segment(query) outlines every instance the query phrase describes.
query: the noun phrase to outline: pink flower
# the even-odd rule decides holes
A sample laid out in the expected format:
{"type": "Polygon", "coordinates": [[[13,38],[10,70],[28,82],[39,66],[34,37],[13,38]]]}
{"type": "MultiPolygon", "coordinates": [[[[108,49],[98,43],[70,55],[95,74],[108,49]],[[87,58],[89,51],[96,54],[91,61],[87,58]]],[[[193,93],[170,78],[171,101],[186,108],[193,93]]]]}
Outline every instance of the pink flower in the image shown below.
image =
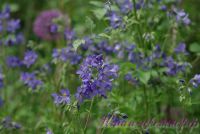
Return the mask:
{"type": "Polygon", "coordinates": [[[56,10],[49,10],[41,12],[39,16],[36,19],[34,23],[34,25],[33,29],[35,34],[39,37],[45,40],[56,40],[60,38],[61,37],[61,33],[58,32],[58,25],[53,22],[53,20],[59,18],[59,17],[63,17],[64,24],[67,26],[68,24],[68,18],[67,16],[62,14],[60,11],[56,10]]]}

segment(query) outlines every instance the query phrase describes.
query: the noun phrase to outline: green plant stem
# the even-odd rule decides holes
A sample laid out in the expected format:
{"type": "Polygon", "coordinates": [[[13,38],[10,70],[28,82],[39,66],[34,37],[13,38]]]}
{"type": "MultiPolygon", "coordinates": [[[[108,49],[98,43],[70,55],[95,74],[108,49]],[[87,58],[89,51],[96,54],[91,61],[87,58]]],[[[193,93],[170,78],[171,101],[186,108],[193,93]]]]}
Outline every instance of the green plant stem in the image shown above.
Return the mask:
{"type": "MultiPolygon", "coordinates": [[[[145,48],[144,43],[142,38],[142,34],[140,24],[137,24],[137,27],[139,35],[139,42],[140,40],[141,47],[145,48]]],[[[134,13],[136,21],[139,23],[139,17],[138,19],[137,9],[135,8],[136,2],[137,1],[133,0],[134,8],[134,13]]]]}
{"type": "Polygon", "coordinates": [[[94,98],[93,98],[90,105],[89,112],[87,117],[86,122],[84,129],[84,133],[86,133],[88,123],[91,113],[92,107],[94,102],[94,98]]]}
{"type": "MultiPolygon", "coordinates": [[[[156,107],[157,115],[160,114],[160,102],[156,102],[156,107]]],[[[154,92],[156,96],[157,99],[158,93],[157,87],[154,88],[154,92]]]]}
{"type": "Polygon", "coordinates": [[[148,98],[146,88],[146,84],[143,89],[144,95],[145,107],[146,117],[148,118],[149,115],[148,110],[149,109],[148,106],[149,108],[148,103],[148,98]]]}
{"type": "Polygon", "coordinates": [[[84,127],[83,129],[82,124],[79,111],[77,113],[77,118],[80,124],[81,129],[83,132],[84,134],[84,127]]]}
{"type": "MultiPolygon", "coordinates": [[[[7,89],[5,87],[4,85],[3,95],[4,97],[5,106],[4,104],[6,112],[8,111],[8,108],[6,104],[8,102],[8,98],[7,89]]],[[[7,50],[6,52],[6,48],[3,43],[2,48],[2,61],[4,61],[6,56],[7,50]]],[[[3,64],[2,68],[2,72],[3,71],[6,73],[8,73],[8,68],[4,65],[6,64],[3,64]]],[[[5,86],[6,84],[6,74],[4,74],[5,78],[4,76],[4,81],[3,82],[5,86]]]]}
{"type": "Polygon", "coordinates": [[[176,45],[177,35],[177,26],[178,28],[177,23],[174,23],[173,27],[172,28],[172,42],[171,51],[169,52],[173,53],[173,49],[174,49],[176,45]]]}
{"type": "Polygon", "coordinates": [[[171,28],[168,28],[167,33],[167,35],[164,40],[162,45],[161,50],[164,52],[166,48],[167,41],[170,36],[170,32],[171,28]]]}
{"type": "Polygon", "coordinates": [[[198,61],[200,60],[200,56],[197,56],[193,62],[191,63],[193,67],[194,66],[195,66],[198,61]]]}
{"type": "Polygon", "coordinates": [[[59,0],[59,3],[58,3],[61,10],[64,11],[64,1],[63,0],[59,0]]]}

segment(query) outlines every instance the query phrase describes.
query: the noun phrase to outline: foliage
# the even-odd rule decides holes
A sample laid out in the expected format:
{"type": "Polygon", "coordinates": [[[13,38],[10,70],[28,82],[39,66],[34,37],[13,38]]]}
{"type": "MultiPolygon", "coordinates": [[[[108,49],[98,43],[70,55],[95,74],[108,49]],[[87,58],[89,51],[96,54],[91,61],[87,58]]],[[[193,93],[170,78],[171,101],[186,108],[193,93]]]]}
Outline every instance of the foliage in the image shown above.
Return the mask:
{"type": "Polygon", "coordinates": [[[86,1],[78,0],[74,1],[66,0],[37,0],[31,1],[23,0],[17,1],[7,0],[3,0],[0,5],[0,111],[0,133],[26,134],[43,133],[52,134],[83,133],[87,134],[120,133],[129,134],[150,133],[181,133],[185,134],[190,133],[198,134],[200,130],[199,126],[193,128],[187,127],[178,128],[174,127],[165,128],[154,126],[131,126],[129,127],[112,125],[130,121],[135,122],[147,121],[154,118],[156,121],[165,120],[174,120],[178,121],[184,118],[191,120],[200,118],[199,100],[200,76],[199,72],[200,58],[199,16],[198,15],[199,2],[178,0],[110,0],[104,1],[90,0],[86,1]],[[104,122],[108,117],[107,124],[104,122]]]}

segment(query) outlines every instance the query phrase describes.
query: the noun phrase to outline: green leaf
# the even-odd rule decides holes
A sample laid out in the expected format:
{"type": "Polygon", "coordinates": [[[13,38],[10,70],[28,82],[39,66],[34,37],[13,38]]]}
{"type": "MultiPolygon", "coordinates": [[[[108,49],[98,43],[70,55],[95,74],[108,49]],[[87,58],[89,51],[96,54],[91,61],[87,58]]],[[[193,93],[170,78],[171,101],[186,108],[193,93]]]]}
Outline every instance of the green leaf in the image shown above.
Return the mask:
{"type": "Polygon", "coordinates": [[[77,50],[80,45],[85,43],[85,40],[79,39],[75,40],[73,43],[73,47],[75,51],[77,50]]]}
{"type": "Polygon", "coordinates": [[[101,20],[105,15],[106,14],[106,10],[102,8],[100,8],[98,9],[92,10],[92,11],[97,19],[101,20]]]}
{"type": "Polygon", "coordinates": [[[86,19],[85,24],[86,22],[87,27],[92,30],[97,26],[95,24],[91,18],[87,16],[86,19]]]}
{"type": "Polygon", "coordinates": [[[130,62],[123,62],[125,63],[121,63],[120,68],[121,73],[124,74],[128,73],[130,71],[128,70],[134,69],[135,70],[136,69],[136,65],[130,62]]]}
{"type": "Polygon", "coordinates": [[[139,74],[139,79],[143,84],[147,84],[150,78],[151,74],[151,72],[146,72],[140,71],[138,72],[139,74]]]}
{"type": "Polygon", "coordinates": [[[19,10],[19,5],[17,4],[10,4],[10,6],[11,12],[15,12],[19,10]]]}
{"type": "Polygon", "coordinates": [[[154,70],[151,71],[151,76],[154,77],[158,77],[158,72],[154,70]]]}
{"type": "Polygon", "coordinates": [[[110,39],[111,37],[108,35],[104,33],[100,33],[102,34],[99,34],[99,36],[110,39]]]}
{"type": "Polygon", "coordinates": [[[90,1],[89,3],[94,6],[98,7],[102,7],[104,4],[102,2],[96,1],[90,1]]]}
{"type": "Polygon", "coordinates": [[[200,44],[196,43],[192,43],[194,44],[191,44],[189,49],[190,49],[191,52],[200,53],[200,44]]]}
{"type": "Polygon", "coordinates": [[[27,47],[34,48],[34,46],[36,46],[34,41],[30,40],[29,39],[27,46],[27,47]]]}

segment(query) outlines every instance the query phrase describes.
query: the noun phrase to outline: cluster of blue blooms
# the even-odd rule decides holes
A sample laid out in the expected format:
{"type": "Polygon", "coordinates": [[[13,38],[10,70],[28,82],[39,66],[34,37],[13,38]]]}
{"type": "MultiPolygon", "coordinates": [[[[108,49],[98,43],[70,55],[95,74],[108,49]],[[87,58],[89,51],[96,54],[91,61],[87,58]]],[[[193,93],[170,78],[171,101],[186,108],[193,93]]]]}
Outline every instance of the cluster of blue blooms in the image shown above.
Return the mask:
{"type": "Polygon", "coordinates": [[[28,50],[30,51],[25,52],[24,59],[22,60],[15,56],[8,56],[6,60],[6,62],[7,66],[12,68],[17,67],[23,66],[23,65],[27,67],[28,68],[30,68],[32,64],[33,65],[35,63],[38,57],[39,56],[35,53],[37,52],[35,52],[31,50],[32,51],[28,50]]]}
{"type": "Polygon", "coordinates": [[[187,54],[186,49],[186,44],[182,42],[178,44],[178,45],[174,50],[175,53],[180,54],[178,53],[187,54]]]}
{"type": "Polygon", "coordinates": [[[200,74],[196,74],[194,77],[194,78],[191,79],[190,82],[196,89],[200,84],[200,74]]]}
{"type": "Polygon", "coordinates": [[[112,65],[104,63],[102,55],[91,55],[93,56],[89,56],[85,59],[77,72],[82,80],[82,84],[78,89],[76,95],[75,95],[79,103],[83,102],[84,99],[90,99],[94,97],[99,95],[103,97],[107,97],[106,92],[111,90],[112,86],[112,83],[113,79],[117,77],[117,73],[118,69],[119,69],[117,65],[112,65]]]}
{"type": "Polygon", "coordinates": [[[46,134],[53,134],[52,130],[48,129],[47,128],[46,134]]]}
{"type": "Polygon", "coordinates": [[[118,28],[122,28],[124,25],[122,19],[122,17],[117,14],[117,13],[113,11],[114,12],[109,13],[109,18],[111,27],[115,29],[118,28]]]}
{"type": "MultiPolygon", "coordinates": [[[[94,46],[92,46],[93,48],[93,50],[98,50],[103,53],[103,52],[107,52],[110,54],[116,54],[118,58],[120,58],[124,60],[127,60],[131,62],[136,65],[137,68],[141,68],[145,70],[149,70],[156,66],[165,67],[167,67],[166,75],[167,74],[171,76],[175,76],[177,73],[181,72],[183,72],[189,67],[189,63],[180,63],[177,61],[176,61],[170,56],[167,57],[165,53],[163,53],[159,45],[157,45],[156,44],[155,49],[151,55],[147,56],[142,52],[138,52],[135,48],[136,47],[133,43],[133,45],[122,45],[127,43],[118,43],[113,46],[109,45],[106,42],[106,46],[107,46],[105,49],[104,45],[98,45],[104,50],[98,49],[94,49],[94,46]]],[[[182,54],[187,54],[186,50],[185,49],[185,45],[184,43],[180,43],[174,50],[174,52],[182,54]]]]}
{"type": "MultiPolygon", "coordinates": [[[[82,81],[82,84],[79,88],[78,86],[77,92],[75,95],[76,99],[77,99],[79,104],[83,102],[86,99],[91,99],[95,96],[100,96],[104,97],[108,96],[105,94],[112,89],[112,82],[117,76],[118,69],[119,69],[117,65],[111,65],[103,61],[103,55],[91,55],[93,56],[88,56],[83,62],[80,68],[77,72],[78,73],[82,81]]],[[[54,102],[56,105],[63,104],[69,104],[70,102],[70,94],[68,89],[64,89],[60,91],[60,94],[55,94],[57,93],[52,94],[53,98],[54,98],[54,102]]]]}
{"type": "MultiPolygon", "coordinates": [[[[23,33],[18,33],[18,31],[20,28],[20,20],[18,19],[12,19],[10,16],[10,9],[9,5],[6,5],[4,9],[0,12],[0,32],[1,34],[0,45],[15,45],[24,43],[24,38],[22,34],[23,33]]],[[[15,56],[7,56],[6,61],[7,66],[11,68],[18,67],[22,67],[20,66],[24,65],[28,68],[33,64],[35,63],[38,57],[36,53],[33,51],[27,51],[24,56],[24,58],[22,61],[21,59],[15,56]]],[[[38,80],[36,80],[34,74],[30,73],[22,73],[21,80],[23,80],[25,84],[29,86],[30,88],[35,89],[37,86],[42,84],[42,82],[38,80]]],[[[4,86],[3,85],[3,78],[1,73],[0,78],[0,87],[4,86]]]]}
{"type": "Polygon", "coordinates": [[[185,12],[183,11],[185,10],[180,10],[174,9],[174,12],[176,19],[177,22],[185,25],[189,25],[191,22],[191,20],[189,18],[187,13],[185,12]]]}
{"type": "Polygon", "coordinates": [[[70,93],[68,89],[62,89],[60,92],[60,94],[54,93],[53,92],[52,96],[54,99],[54,103],[57,105],[65,104],[63,105],[71,103],[70,102],[70,93]]]}
{"type": "MultiPolygon", "coordinates": [[[[95,34],[83,37],[84,42],[81,42],[80,47],[76,51],[73,43],[76,41],[77,37],[74,30],[69,25],[69,18],[58,10],[49,10],[43,12],[37,17],[33,27],[34,33],[41,39],[49,41],[58,41],[59,39],[66,43],[64,47],[60,48],[54,48],[53,50],[51,59],[56,64],[52,68],[56,70],[60,68],[63,64],[57,66],[57,62],[70,63],[76,69],[75,65],[78,65],[82,62],[76,72],[77,76],[79,76],[81,80],[80,86],[76,86],[77,90],[74,95],[79,105],[86,100],[90,100],[98,96],[105,98],[107,98],[107,93],[112,90],[114,80],[118,77],[118,73],[120,68],[117,64],[122,62],[126,62],[131,64],[133,68],[132,68],[123,74],[123,78],[130,83],[134,85],[139,85],[140,81],[139,76],[134,74],[133,72],[158,70],[163,69],[161,76],[172,77],[185,73],[190,64],[181,60],[181,61],[176,57],[187,56],[186,45],[183,41],[176,45],[178,46],[173,46],[172,52],[166,52],[161,48],[162,46],[154,42],[149,43],[145,49],[138,45],[137,39],[130,39],[128,42],[127,39],[119,39],[102,38],[95,34]],[[61,19],[64,23],[64,27],[60,28],[60,26],[55,23],[57,19],[61,19]],[[109,62],[114,56],[117,61],[116,65],[109,62]]],[[[132,1],[132,0],[114,0],[114,6],[116,6],[117,10],[110,8],[105,15],[110,23],[109,28],[105,30],[106,34],[113,30],[127,30],[124,16],[129,17],[130,12],[131,13],[137,14],[137,11],[147,8],[151,9],[153,4],[157,2],[159,9],[165,12],[177,24],[189,25],[191,21],[185,11],[174,8],[175,7],[170,8],[159,0],[154,1],[154,0],[147,1],[143,0],[132,1]]],[[[34,49],[25,51],[23,58],[11,55],[5,55],[7,68],[20,68],[21,73],[20,78],[24,85],[33,90],[33,91],[41,87],[46,82],[36,76],[36,71],[30,70],[36,65],[36,61],[40,59],[40,55],[34,49]]],[[[6,6],[0,13],[0,47],[3,45],[11,46],[17,44],[22,44],[24,41],[23,34],[18,32],[20,28],[20,19],[10,19],[10,10],[9,6],[6,6]]],[[[69,105],[72,101],[72,96],[69,89],[62,89],[57,93],[52,93],[51,95],[54,101],[55,105],[59,106],[62,105],[69,105]]],[[[22,128],[19,124],[15,123],[9,118],[5,118],[1,123],[4,128],[22,128]]],[[[111,123],[113,124],[125,122],[127,116],[112,115],[110,114],[107,116],[112,120],[111,123]]],[[[199,87],[200,83],[200,75],[196,74],[189,82],[195,88],[199,87]]],[[[151,40],[152,36],[144,32],[141,39],[147,42],[151,40]]],[[[0,89],[4,87],[4,80],[3,73],[0,69],[0,89]]],[[[51,67],[46,64],[42,69],[49,70],[51,67]]],[[[46,133],[50,134],[54,132],[48,129],[46,133]]],[[[0,97],[0,107],[3,103],[3,101],[0,97]]],[[[58,79],[56,75],[56,79],[60,80],[64,74],[58,79]]],[[[53,83],[47,81],[49,85],[53,83]]],[[[52,61],[48,61],[49,64],[52,61]]]]}
{"type": "Polygon", "coordinates": [[[136,85],[134,84],[138,84],[139,80],[135,77],[132,77],[134,76],[130,73],[132,72],[130,72],[126,74],[124,78],[126,79],[124,80],[126,80],[130,83],[136,85]]]}
{"type": "Polygon", "coordinates": [[[22,65],[22,62],[18,57],[14,56],[8,56],[6,60],[6,62],[7,66],[12,68],[19,67],[22,65]]]}
{"type": "MultiPolygon", "coordinates": [[[[189,63],[185,62],[184,63],[176,61],[172,56],[168,56],[161,50],[160,45],[156,45],[154,48],[153,52],[149,55],[145,56],[145,53],[136,49],[137,46],[135,44],[131,44],[126,42],[116,43],[112,45],[109,44],[108,41],[104,40],[98,43],[95,43],[92,39],[88,38],[85,38],[85,43],[81,45],[84,50],[88,50],[94,54],[98,54],[105,53],[107,56],[112,55],[110,56],[115,55],[120,59],[124,61],[129,61],[134,64],[136,65],[136,67],[147,71],[152,69],[155,67],[160,67],[167,68],[166,72],[165,73],[170,76],[174,76],[181,72],[185,72],[188,66],[189,67],[190,67],[189,63]],[[94,43],[93,44],[93,45],[90,44],[94,43]]],[[[185,44],[186,43],[179,43],[177,47],[174,49],[174,53],[187,55],[185,44]]],[[[132,78],[130,73],[125,76],[126,80],[127,80],[132,83],[138,83],[138,82],[137,78],[132,78]]]]}
{"type": "Polygon", "coordinates": [[[37,79],[34,73],[30,73],[25,72],[21,73],[21,79],[24,83],[26,85],[32,89],[35,89],[42,85],[43,82],[37,79]]]}
{"type": "Polygon", "coordinates": [[[120,8],[121,12],[125,14],[130,13],[133,9],[133,4],[131,0],[115,0],[115,1],[120,8]]]}
{"type": "Polygon", "coordinates": [[[25,66],[26,64],[27,69],[28,68],[33,64],[35,63],[38,57],[38,55],[33,51],[27,51],[25,54],[23,61],[22,61],[25,66]]]}
{"type": "MultiPolygon", "coordinates": [[[[123,21],[123,17],[124,13],[125,15],[130,13],[134,11],[134,10],[138,10],[142,9],[149,8],[151,9],[153,6],[153,4],[158,4],[160,8],[158,9],[164,11],[170,10],[169,11],[168,13],[167,11],[167,15],[174,17],[174,19],[177,23],[181,24],[188,25],[191,23],[191,19],[190,21],[189,16],[184,10],[178,9],[173,7],[171,10],[166,6],[164,2],[160,1],[156,1],[152,0],[148,1],[141,0],[135,1],[135,3],[131,1],[132,0],[115,0],[114,2],[117,6],[119,8],[120,12],[117,10],[111,10],[111,7],[108,11],[108,17],[110,21],[110,26],[115,29],[118,28],[124,28],[125,26],[124,22],[123,21]],[[135,7],[134,5],[135,4],[135,7]]],[[[176,2],[175,3],[176,5],[176,2]]]]}
{"type": "Polygon", "coordinates": [[[78,53],[74,51],[72,46],[69,46],[65,48],[60,49],[62,50],[56,49],[54,49],[53,52],[52,56],[54,61],[61,61],[63,62],[70,61],[71,64],[78,64],[82,58],[82,56],[78,54],[78,53]]]}
{"type": "Polygon", "coordinates": [[[70,41],[74,39],[75,39],[75,31],[74,30],[69,28],[65,28],[64,35],[64,39],[70,41]]]}
{"type": "Polygon", "coordinates": [[[4,44],[7,45],[11,46],[13,45],[22,44],[24,41],[24,37],[22,33],[18,33],[18,29],[20,28],[20,20],[18,19],[14,19],[10,18],[10,8],[7,4],[4,9],[1,11],[0,12],[0,35],[1,33],[0,45],[4,44]]]}
{"type": "MultiPolygon", "coordinates": [[[[96,44],[91,37],[85,37],[84,40],[85,42],[81,44],[81,48],[85,51],[87,50],[94,55],[86,58],[80,68],[77,72],[80,76],[82,80],[82,85],[78,89],[76,95],[77,100],[80,102],[87,98],[91,98],[97,95],[101,96],[106,97],[106,92],[111,90],[113,78],[116,78],[118,69],[117,65],[111,65],[104,63],[101,54],[111,55],[115,54],[119,58],[126,61],[129,61],[134,64],[139,68],[146,70],[152,69],[154,66],[167,67],[166,75],[175,76],[177,73],[185,71],[189,63],[179,63],[174,60],[171,56],[167,57],[165,53],[161,49],[159,45],[155,46],[155,49],[151,55],[147,55],[141,51],[138,51],[135,44],[131,44],[126,42],[118,42],[110,45],[108,40],[102,40],[96,44]]],[[[63,32],[64,39],[68,41],[67,47],[60,49],[54,49],[52,54],[53,60],[61,61],[63,62],[70,61],[71,64],[77,64],[81,62],[82,56],[75,51],[73,49],[72,41],[76,38],[74,30],[68,27],[68,18],[57,10],[52,10],[43,12],[39,15],[34,24],[34,32],[40,37],[47,40],[53,40],[61,37],[61,33],[58,34],[58,25],[52,22],[54,20],[64,16],[65,25],[65,29],[63,32]],[[49,20],[48,24],[41,22],[49,20]]],[[[142,0],[140,0],[134,3],[130,0],[117,0],[114,2],[120,10],[119,12],[113,10],[109,10],[107,14],[109,18],[110,22],[110,26],[114,29],[120,28],[124,28],[123,18],[123,14],[128,14],[134,10],[135,7],[137,11],[138,10],[149,7],[154,2],[147,3],[142,0]]],[[[17,40],[20,44],[23,38],[15,33],[20,27],[20,20],[18,19],[16,20],[10,19],[10,9],[7,5],[4,10],[0,14],[0,33],[5,31],[10,34],[16,34],[16,40],[14,41],[10,38],[5,38],[8,39],[4,44],[15,44],[17,40]],[[2,26],[5,22],[6,28],[2,26]]],[[[19,67],[24,65],[28,68],[35,63],[39,56],[33,50],[25,52],[24,59],[22,60],[15,56],[8,56],[6,62],[9,67],[19,67]]],[[[42,81],[37,80],[34,73],[21,73],[21,80],[32,89],[36,89],[37,87],[42,85],[42,81]]],[[[187,14],[182,10],[172,9],[178,23],[183,23],[186,25],[190,24],[190,20],[187,14]]],[[[186,47],[184,43],[180,43],[174,50],[174,52],[179,53],[187,54],[185,49],[186,47]]],[[[138,79],[129,72],[129,73],[124,76],[126,80],[132,83],[138,83],[138,79]]],[[[56,104],[63,102],[62,95],[55,94],[53,96],[56,104]]],[[[0,88],[3,84],[3,78],[1,75],[0,80],[0,88]]],[[[163,10],[168,8],[161,3],[160,4],[163,10]]],[[[194,78],[192,82],[194,86],[197,83],[194,78]]],[[[69,97],[69,93],[65,93],[69,97]]],[[[63,95],[63,89],[61,93],[63,95]]],[[[70,98],[67,102],[69,103],[70,98]]]]}
{"type": "Polygon", "coordinates": [[[9,117],[6,117],[1,121],[0,126],[7,129],[20,129],[22,127],[21,124],[20,124],[16,122],[12,121],[11,117],[7,116],[9,117]]]}
{"type": "MultiPolygon", "coordinates": [[[[14,19],[10,18],[10,8],[7,4],[4,9],[0,13],[0,29],[1,37],[0,44],[11,45],[11,46],[14,45],[21,44],[24,42],[24,38],[22,33],[18,33],[18,31],[20,28],[20,20],[18,19],[14,19]]],[[[27,51],[25,54],[24,58],[22,61],[21,59],[15,56],[8,56],[6,60],[6,62],[7,66],[12,68],[16,67],[20,67],[23,65],[24,65],[28,68],[33,64],[34,64],[37,58],[38,58],[37,54],[33,51],[27,51]]],[[[43,84],[42,83],[42,82],[36,79],[34,74],[30,73],[22,73],[21,78],[22,81],[31,88],[34,89],[39,85],[43,84]]],[[[0,85],[3,86],[2,78],[0,78],[1,80],[0,85]]]]}

